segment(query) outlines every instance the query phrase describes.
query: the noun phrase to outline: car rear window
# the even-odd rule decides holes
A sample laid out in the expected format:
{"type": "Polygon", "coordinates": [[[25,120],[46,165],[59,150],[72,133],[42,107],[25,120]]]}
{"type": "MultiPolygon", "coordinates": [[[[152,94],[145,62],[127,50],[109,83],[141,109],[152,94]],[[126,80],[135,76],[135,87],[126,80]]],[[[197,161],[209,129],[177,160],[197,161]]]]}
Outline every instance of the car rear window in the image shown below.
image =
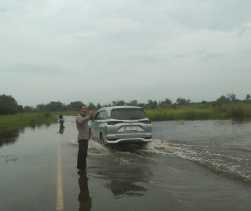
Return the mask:
{"type": "Polygon", "coordinates": [[[124,120],[134,120],[141,119],[145,118],[144,111],[143,109],[139,108],[122,108],[124,109],[119,108],[117,109],[113,109],[111,112],[111,116],[113,119],[124,120]]]}

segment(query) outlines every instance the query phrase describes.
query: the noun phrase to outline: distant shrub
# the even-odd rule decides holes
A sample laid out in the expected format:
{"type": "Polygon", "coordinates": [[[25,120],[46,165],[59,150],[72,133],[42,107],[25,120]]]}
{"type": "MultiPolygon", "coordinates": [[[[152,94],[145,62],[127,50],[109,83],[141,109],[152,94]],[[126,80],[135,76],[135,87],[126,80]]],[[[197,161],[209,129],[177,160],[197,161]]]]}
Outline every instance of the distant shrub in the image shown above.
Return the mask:
{"type": "Polygon", "coordinates": [[[234,119],[244,119],[246,115],[245,116],[245,111],[243,107],[233,107],[230,112],[231,112],[231,117],[234,119]]]}

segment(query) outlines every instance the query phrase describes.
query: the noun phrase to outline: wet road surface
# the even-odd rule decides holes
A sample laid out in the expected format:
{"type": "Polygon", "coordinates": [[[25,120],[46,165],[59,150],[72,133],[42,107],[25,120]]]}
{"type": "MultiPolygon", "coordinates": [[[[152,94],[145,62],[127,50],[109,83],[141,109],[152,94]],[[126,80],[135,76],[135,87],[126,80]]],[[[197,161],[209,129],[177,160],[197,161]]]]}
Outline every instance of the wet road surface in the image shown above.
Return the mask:
{"type": "Polygon", "coordinates": [[[249,175],[246,166],[239,166],[235,172],[220,172],[221,168],[233,167],[244,163],[243,159],[238,164],[238,159],[244,158],[247,166],[249,162],[248,154],[242,153],[236,153],[235,149],[242,147],[248,149],[250,141],[250,124],[237,125],[227,122],[171,122],[154,123],[154,142],[144,149],[129,151],[121,151],[109,149],[94,142],[90,142],[87,174],[78,175],[76,167],[77,150],[76,131],[73,118],[67,118],[65,130],[63,134],[58,133],[58,125],[44,126],[35,129],[27,128],[23,130],[9,132],[1,135],[0,154],[0,170],[1,174],[0,187],[0,210],[6,211],[55,210],[79,210],[84,211],[88,210],[155,211],[175,211],[186,210],[190,211],[211,210],[226,210],[231,211],[240,210],[247,211],[251,209],[251,186],[248,180],[249,175]],[[236,177],[229,176],[225,173],[233,173],[236,177]],[[242,180],[242,175],[246,176],[247,180],[242,180]],[[238,139],[238,148],[236,143],[234,139],[238,139]],[[214,169],[221,164],[220,169],[214,169]],[[211,159],[213,153],[215,160],[211,159]]]}

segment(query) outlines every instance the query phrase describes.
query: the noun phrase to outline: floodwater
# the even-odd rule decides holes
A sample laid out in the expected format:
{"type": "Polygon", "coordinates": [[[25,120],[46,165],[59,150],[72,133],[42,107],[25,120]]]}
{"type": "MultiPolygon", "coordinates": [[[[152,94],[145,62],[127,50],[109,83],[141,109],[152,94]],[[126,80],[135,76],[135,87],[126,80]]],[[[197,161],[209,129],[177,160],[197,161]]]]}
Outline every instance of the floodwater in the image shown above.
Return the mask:
{"type": "Polygon", "coordinates": [[[64,210],[70,211],[77,210],[85,211],[89,210],[96,211],[106,210],[115,211],[200,211],[210,210],[247,211],[251,210],[251,122],[242,123],[229,121],[187,121],[153,122],[153,142],[144,148],[140,149],[123,151],[104,147],[95,142],[91,141],[89,146],[88,167],[87,174],[78,176],[76,166],[77,149],[76,132],[73,117],[66,118],[65,130],[60,132],[57,124],[35,128],[29,128],[5,132],[0,132],[0,211],[41,211],[64,210]]]}

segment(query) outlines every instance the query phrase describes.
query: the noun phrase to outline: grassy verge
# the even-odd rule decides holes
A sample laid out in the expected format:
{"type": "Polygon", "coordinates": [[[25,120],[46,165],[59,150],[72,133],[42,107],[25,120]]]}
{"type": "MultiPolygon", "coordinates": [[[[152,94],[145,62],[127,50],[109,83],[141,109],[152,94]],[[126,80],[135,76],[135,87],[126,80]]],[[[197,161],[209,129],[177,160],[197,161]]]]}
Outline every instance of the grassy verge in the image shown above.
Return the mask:
{"type": "MultiPolygon", "coordinates": [[[[150,118],[153,121],[176,120],[210,120],[233,119],[240,120],[251,119],[251,103],[235,102],[236,103],[218,104],[192,104],[181,106],[173,105],[168,107],[162,108],[150,109],[146,109],[146,116],[150,118]]],[[[5,129],[20,128],[28,126],[36,126],[44,124],[48,124],[56,122],[58,114],[59,116],[60,112],[54,113],[47,113],[35,112],[33,113],[24,113],[13,115],[0,115],[0,130],[5,129]]],[[[76,115],[78,112],[62,112],[63,115],[76,115]]]]}
{"type": "Polygon", "coordinates": [[[54,114],[48,113],[20,113],[22,114],[8,115],[0,115],[0,129],[7,128],[19,128],[29,126],[38,126],[44,124],[49,124],[55,122],[56,122],[56,117],[54,114]]]}
{"type": "Polygon", "coordinates": [[[247,119],[251,119],[251,103],[239,103],[231,103],[218,105],[216,104],[192,104],[185,106],[172,106],[164,108],[150,109],[146,109],[146,115],[153,121],[176,120],[210,120],[231,119],[242,120],[247,119]]]}

